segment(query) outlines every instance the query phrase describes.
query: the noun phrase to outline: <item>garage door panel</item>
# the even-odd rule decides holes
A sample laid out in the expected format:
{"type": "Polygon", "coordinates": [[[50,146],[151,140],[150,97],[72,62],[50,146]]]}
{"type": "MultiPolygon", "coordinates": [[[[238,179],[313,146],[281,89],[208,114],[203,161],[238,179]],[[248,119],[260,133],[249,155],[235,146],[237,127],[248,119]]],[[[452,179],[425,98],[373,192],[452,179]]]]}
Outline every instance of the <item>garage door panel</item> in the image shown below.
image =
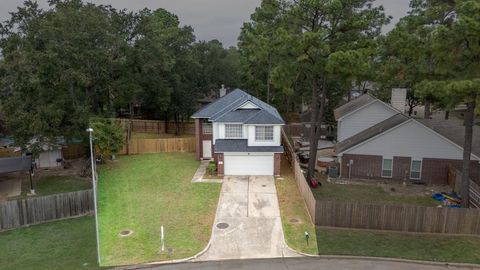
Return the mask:
{"type": "Polygon", "coordinates": [[[225,175],[273,175],[274,167],[274,159],[273,155],[224,155],[225,175]]]}

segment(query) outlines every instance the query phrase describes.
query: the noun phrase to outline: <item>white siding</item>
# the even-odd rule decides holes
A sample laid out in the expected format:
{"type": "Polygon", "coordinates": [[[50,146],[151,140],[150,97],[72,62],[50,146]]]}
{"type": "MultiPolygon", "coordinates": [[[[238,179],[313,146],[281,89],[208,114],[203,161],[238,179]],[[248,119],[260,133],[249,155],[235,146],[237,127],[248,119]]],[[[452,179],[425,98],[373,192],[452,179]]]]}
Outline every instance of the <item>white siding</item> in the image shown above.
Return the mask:
{"type": "Polygon", "coordinates": [[[220,138],[219,137],[219,124],[217,123],[212,123],[212,136],[213,144],[215,144],[216,139],[220,138]]]}
{"type": "Polygon", "coordinates": [[[344,153],[345,154],[374,155],[390,157],[398,156],[403,157],[428,158],[461,160],[463,157],[463,151],[461,148],[414,120],[409,120],[408,122],[393,129],[378,137],[364,143],[344,153]]]}
{"type": "Polygon", "coordinates": [[[38,158],[36,160],[36,166],[39,168],[52,168],[59,167],[63,164],[57,162],[57,159],[61,159],[63,158],[61,150],[51,150],[49,151],[45,151],[40,153],[38,158]]]}
{"type": "Polygon", "coordinates": [[[399,112],[395,110],[389,106],[377,100],[363,108],[339,120],[339,124],[337,130],[337,140],[342,141],[358,133],[383,121],[399,113],[399,112]]]}
{"type": "Polygon", "coordinates": [[[255,141],[255,125],[248,125],[248,145],[251,146],[280,146],[281,144],[281,126],[277,125],[274,126],[273,133],[274,131],[273,138],[274,137],[273,141],[269,142],[262,141],[260,142],[255,141]]]}

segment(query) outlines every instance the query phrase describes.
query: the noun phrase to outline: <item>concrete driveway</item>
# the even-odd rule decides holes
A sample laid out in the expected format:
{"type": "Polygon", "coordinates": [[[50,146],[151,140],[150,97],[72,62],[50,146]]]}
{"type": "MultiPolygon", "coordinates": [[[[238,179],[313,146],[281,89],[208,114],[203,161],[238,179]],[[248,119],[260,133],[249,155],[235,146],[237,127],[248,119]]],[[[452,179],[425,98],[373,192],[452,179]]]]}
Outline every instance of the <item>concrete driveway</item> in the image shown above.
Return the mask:
{"type": "Polygon", "coordinates": [[[298,255],[290,250],[286,245],[284,239],[275,185],[274,178],[270,176],[241,176],[237,177],[225,177],[223,183],[214,225],[210,248],[196,260],[202,261],[253,258],[262,258],[293,257],[298,255]]]}

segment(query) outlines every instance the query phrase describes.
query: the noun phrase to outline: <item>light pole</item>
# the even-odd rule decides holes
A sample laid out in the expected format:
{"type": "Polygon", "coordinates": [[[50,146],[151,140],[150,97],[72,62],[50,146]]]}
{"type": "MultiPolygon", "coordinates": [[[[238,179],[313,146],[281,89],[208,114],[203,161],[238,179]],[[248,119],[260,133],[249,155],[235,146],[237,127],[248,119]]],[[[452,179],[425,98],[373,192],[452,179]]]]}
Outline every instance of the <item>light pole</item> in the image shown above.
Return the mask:
{"type": "Polygon", "coordinates": [[[91,166],[92,174],[93,192],[94,198],[94,203],[95,225],[96,233],[97,255],[97,261],[100,266],[100,249],[99,234],[98,221],[97,200],[97,181],[95,163],[95,157],[93,149],[93,129],[89,127],[86,131],[89,133],[90,153],[91,166]]]}

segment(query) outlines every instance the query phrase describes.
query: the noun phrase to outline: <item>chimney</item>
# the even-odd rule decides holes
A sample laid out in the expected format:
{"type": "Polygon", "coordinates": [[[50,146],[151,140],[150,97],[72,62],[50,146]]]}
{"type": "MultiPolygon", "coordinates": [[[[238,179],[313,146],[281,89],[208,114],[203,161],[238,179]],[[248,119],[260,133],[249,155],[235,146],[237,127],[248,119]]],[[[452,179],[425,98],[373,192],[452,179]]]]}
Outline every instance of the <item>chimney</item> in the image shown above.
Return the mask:
{"type": "Polygon", "coordinates": [[[405,88],[392,88],[391,99],[391,105],[395,108],[403,113],[405,113],[406,104],[407,94],[407,89],[405,88]]]}
{"type": "Polygon", "coordinates": [[[226,95],[227,88],[226,90],[224,83],[223,85],[222,83],[221,88],[219,91],[219,96],[220,98],[226,95]]]}

